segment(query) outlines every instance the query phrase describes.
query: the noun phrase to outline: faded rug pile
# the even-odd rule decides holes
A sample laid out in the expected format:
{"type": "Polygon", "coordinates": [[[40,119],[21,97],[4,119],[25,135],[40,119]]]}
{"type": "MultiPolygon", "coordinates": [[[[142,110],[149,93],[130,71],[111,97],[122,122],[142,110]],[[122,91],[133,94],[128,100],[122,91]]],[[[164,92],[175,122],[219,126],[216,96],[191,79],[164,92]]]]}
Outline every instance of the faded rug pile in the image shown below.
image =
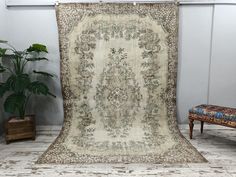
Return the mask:
{"type": "Polygon", "coordinates": [[[61,76],[64,104],[64,123],[63,128],[59,136],[43,155],[39,158],[38,163],[148,163],[172,163],[205,162],[205,160],[200,154],[179,132],[176,121],[176,89],[177,55],[178,13],[178,6],[174,3],[148,4],[140,4],[136,5],[130,4],[75,4],[61,4],[56,7],[60,41],[61,63],[61,76]]]}

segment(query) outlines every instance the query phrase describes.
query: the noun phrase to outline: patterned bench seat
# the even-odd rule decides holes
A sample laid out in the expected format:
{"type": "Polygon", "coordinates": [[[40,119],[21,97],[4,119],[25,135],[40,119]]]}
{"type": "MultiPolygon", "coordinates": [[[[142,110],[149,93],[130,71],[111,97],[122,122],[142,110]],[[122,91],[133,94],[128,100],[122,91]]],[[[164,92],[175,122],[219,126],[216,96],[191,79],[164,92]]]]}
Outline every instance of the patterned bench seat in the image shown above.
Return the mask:
{"type": "Polygon", "coordinates": [[[192,135],[193,129],[194,123],[193,125],[194,120],[202,121],[201,122],[201,133],[203,132],[203,128],[204,122],[221,125],[229,127],[236,128],[236,109],[234,108],[224,107],[220,106],[201,104],[203,105],[199,105],[189,110],[189,119],[190,135],[190,139],[192,139],[192,135]]]}

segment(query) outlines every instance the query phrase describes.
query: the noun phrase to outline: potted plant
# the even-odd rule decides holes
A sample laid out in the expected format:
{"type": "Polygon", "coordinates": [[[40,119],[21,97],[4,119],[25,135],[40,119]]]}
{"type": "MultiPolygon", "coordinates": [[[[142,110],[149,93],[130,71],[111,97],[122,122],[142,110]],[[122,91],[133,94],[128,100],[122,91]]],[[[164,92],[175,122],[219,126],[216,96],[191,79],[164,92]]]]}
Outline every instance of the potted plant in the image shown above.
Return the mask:
{"type": "Polygon", "coordinates": [[[31,62],[43,61],[47,61],[49,60],[43,56],[48,52],[46,46],[41,44],[33,44],[28,48],[23,51],[18,51],[11,45],[6,41],[0,40],[1,47],[0,48],[0,58],[3,60],[8,60],[9,66],[4,65],[1,61],[0,66],[0,73],[7,73],[3,76],[7,79],[1,79],[5,81],[0,83],[0,97],[3,98],[4,102],[3,106],[5,111],[14,115],[6,121],[5,126],[6,142],[9,143],[9,141],[27,138],[35,139],[35,115],[26,115],[26,108],[30,98],[33,94],[40,95],[50,96],[55,97],[55,95],[50,92],[48,86],[44,83],[34,78],[38,78],[32,75],[40,75],[48,77],[53,77],[53,75],[46,72],[41,71],[37,71],[27,67],[27,64],[31,62]]]}

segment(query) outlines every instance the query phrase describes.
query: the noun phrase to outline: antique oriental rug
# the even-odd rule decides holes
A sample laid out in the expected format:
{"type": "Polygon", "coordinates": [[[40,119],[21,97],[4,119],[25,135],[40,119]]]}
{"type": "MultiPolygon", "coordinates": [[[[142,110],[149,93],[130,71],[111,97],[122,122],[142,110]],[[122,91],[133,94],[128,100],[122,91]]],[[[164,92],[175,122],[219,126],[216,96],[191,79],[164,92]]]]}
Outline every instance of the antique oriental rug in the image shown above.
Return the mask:
{"type": "Polygon", "coordinates": [[[131,4],[60,4],[56,10],[59,29],[61,58],[61,75],[64,103],[64,123],[62,131],[57,139],[39,159],[37,163],[117,163],[121,162],[128,163],[173,163],[204,162],[205,160],[200,154],[179,132],[176,121],[176,89],[178,14],[178,6],[173,3],[164,3],[160,4],[139,4],[135,6],[131,4]]]}

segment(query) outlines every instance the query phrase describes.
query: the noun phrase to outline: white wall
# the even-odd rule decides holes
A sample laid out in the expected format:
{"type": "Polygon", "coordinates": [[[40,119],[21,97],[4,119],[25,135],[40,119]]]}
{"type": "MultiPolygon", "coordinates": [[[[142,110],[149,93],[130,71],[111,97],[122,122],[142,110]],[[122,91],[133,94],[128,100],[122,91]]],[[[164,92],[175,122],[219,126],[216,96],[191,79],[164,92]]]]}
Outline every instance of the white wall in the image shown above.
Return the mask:
{"type": "Polygon", "coordinates": [[[177,99],[177,104],[178,116],[179,122],[185,122],[186,120],[189,108],[195,105],[203,103],[207,103],[208,87],[208,81],[209,67],[211,52],[211,42],[212,20],[213,6],[209,5],[199,6],[197,5],[192,6],[180,6],[179,31],[179,59],[178,76],[177,99]]]}
{"type": "Polygon", "coordinates": [[[33,43],[40,43],[44,44],[48,47],[49,55],[46,57],[50,59],[50,62],[39,62],[35,63],[38,70],[41,70],[56,74],[58,77],[53,80],[49,80],[51,88],[58,98],[55,99],[41,96],[38,102],[36,98],[36,100],[32,102],[33,111],[37,116],[37,124],[61,124],[63,120],[63,116],[62,101],[60,85],[60,63],[58,37],[57,27],[56,20],[55,12],[54,8],[50,7],[10,7],[8,9],[6,18],[7,20],[6,24],[8,32],[7,35],[7,40],[11,42],[15,46],[20,49],[25,49],[33,43]],[[35,102],[40,103],[35,105],[35,102]]]}
{"type": "Polygon", "coordinates": [[[236,5],[234,6],[224,5],[226,6],[215,6],[214,26],[214,30],[213,35],[214,33],[212,48],[212,58],[210,74],[210,82],[209,103],[236,107],[236,5]]]}
{"type": "Polygon", "coordinates": [[[180,10],[179,62],[180,64],[179,68],[178,91],[177,95],[178,99],[177,103],[178,109],[178,118],[179,122],[186,122],[188,113],[188,109],[197,104],[206,103],[232,107],[236,107],[236,78],[235,80],[236,71],[236,5],[224,5],[198,6],[183,6],[180,10]]]}
{"type": "MultiPolygon", "coordinates": [[[[50,88],[57,97],[56,99],[42,96],[31,99],[30,108],[33,108],[31,113],[35,113],[37,116],[37,124],[50,125],[50,124],[57,125],[62,124],[63,120],[63,111],[61,91],[60,84],[60,63],[58,37],[57,27],[56,20],[55,12],[54,8],[50,7],[11,7],[6,9],[5,16],[5,25],[0,27],[6,30],[5,36],[0,37],[7,40],[18,49],[23,49],[28,48],[30,44],[35,43],[43,43],[48,47],[49,53],[47,57],[51,60],[48,62],[38,62],[35,67],[39,70],[43,70],[57,75],[57,78],[49,80],[50,88]]],[[[1,6],[0,12],[5,9],[5,6],[1,6]]],[[[0,1],[1,5],[5,2],[2,0],[0,1]]]]}
{"type": "MultiPolygon", "coordinates": [[[[177,96],[178,116],[179,123],[187,122],[187,117],[188,109],[194,105],[202,103],[211,103],[236,107],[236,78],[235,80],[236,71],[235,67],[236,63],[236,5],[207,5],[186,5],[180,7],[179,52],[179,63],[177,96]]],[[[55,13],[53,7],[11,7],[6,10],[1,0],[0,2],[0,20],[5,19],[5,25],[0,24],[0,36],[3,27],[6,31],[5,38],[18,48],[22,49],[28,47],[28,45],[34,42],[38,42],[46,44],[49,49],[49,57],[52,61],[48,64],[37,65],[37,66],[57,74],[58,78],[54,81],[50,82],[51,88],[57,95],[56,99],[42,98],[38,104],[31,103],[37,116],[37,120],[38,124],[61,124],[63,120],[63,111],[59,75],[60,67],[59,63],[58,34],[55,13]]]]}

